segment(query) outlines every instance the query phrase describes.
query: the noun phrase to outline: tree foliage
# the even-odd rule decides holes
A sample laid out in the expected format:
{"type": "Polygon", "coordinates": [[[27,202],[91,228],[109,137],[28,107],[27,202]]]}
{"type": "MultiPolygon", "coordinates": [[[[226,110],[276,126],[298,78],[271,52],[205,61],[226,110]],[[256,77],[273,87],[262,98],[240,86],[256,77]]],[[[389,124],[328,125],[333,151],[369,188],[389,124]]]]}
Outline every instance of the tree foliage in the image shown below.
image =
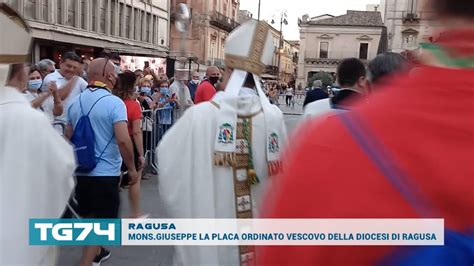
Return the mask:
{"type": "Polygon", "coordinates": [[[322,83],[324,87],[331,86],[333,85],[334,81],[331,74],[322,71],[313,75],[308,81],[308,87],[311,87],[314,81],[317,80],[321,80],[322,83]]]}

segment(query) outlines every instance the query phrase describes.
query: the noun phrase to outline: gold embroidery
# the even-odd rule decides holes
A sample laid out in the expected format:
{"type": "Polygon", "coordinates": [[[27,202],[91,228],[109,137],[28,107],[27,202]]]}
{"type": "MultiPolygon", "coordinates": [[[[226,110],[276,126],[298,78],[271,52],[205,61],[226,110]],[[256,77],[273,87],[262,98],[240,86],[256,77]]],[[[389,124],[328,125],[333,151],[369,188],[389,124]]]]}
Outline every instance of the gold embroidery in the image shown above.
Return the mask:
{"type": "Polygon", "coordinates": [[[256,29],[253,36],[252,43],[250,47],[252,47],[250,53],[248,57],[243,56],[229,55],[227,54],[225,57],[225,62],[226,66],[235,69],[239,69],[244,70],[248,72],[260,75],[265,71],[265,64],[262,63],[261,60],[265,46],[265,44],[269,30],[269,26],[265,22],[259,21],[256,26],[256,29]]]}
{"type": "Polygon", "coordinates": [[[227,166],[231,167],[235,165],[235,155],[234,153],[218,152],[214,152],[214,165],[217,166],[227,166]]]}
{"type": "Polygon", "coordinates": [[[226,67],[229,67],[233,69],[238,69],[242,70],[259,75],[261,75],[265,70],[265,66],[259,59],[258,61],[242,56],[230,55],[226,55],[225,62],[226,67]]]}
{"type": "Polygon", "coordinates": [[[29,55],[0,55],[0,63],[3,64],[14,64],[18,63],[27,62],[29,57],[29,55]]]}
{"type": "MultiPolygon", "coordinates": [[[[214,153],[214,165],[219,166],[231,166],[233,173],[236,219],[242,219],[253,218],[252,208],[251,185],[250,178],[255,169],[249,169],[250,165],[250,156],[249,154],[252,143],[252,118],[250,117],[244,118],[247,128],[244,128],[244,120],[239,116],[237,124],[237,132],[236,147],[237,151],[235,153],[217,152],[214,153]],[[249,139],[243,139],[245,136],[245,130],[248,130],[249,139]]],[[[250,246],[241,246],[239,249],[239,258],[241,265],[255,265],[255,254],[254,247],[250,246]]]]}

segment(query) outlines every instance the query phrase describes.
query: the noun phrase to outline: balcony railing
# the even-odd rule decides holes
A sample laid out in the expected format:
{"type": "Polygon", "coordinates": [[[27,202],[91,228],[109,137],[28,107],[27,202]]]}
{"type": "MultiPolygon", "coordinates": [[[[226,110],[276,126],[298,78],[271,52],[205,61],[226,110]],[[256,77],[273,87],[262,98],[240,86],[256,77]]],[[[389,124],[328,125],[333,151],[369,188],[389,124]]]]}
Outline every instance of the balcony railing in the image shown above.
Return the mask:
{"type": "Polygon", "coordinates": [[[275,75],[279,74],[278,73],[278,66],[274,66],[268,65],[267,67],[266,65],[265,72],[266,74],[275,75]]]}
{"type": "Polygon", "coordinates": [[[230,32],[240,25],[239,23],[238,23],[234,20],[228,17],[221,13],[217,12],[213,12],[211,15],[210,24],[217,27],[222,29],[228,32],[230,32]]]}
{"type": "Polygon", "coordinates": [[[224,59],[218,58],[210,58],[210,59],[206,61],[206,65],[211,66],[216,66],[221,68],[225,67],[225,64],[224,59]]]}
{"type": "Polygon", "coordinates": [[[403,12],[403,22],[406,23],[418,23],[421,19],[421,13],[408,11],[404,11],[406,12],[403,12]]]}

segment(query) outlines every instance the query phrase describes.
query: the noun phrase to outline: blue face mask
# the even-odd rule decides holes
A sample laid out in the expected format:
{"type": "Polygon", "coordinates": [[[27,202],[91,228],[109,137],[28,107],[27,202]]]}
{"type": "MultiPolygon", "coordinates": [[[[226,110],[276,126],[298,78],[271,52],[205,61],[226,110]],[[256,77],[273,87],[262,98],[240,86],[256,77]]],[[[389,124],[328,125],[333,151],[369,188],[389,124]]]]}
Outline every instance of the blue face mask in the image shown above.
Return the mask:
{"type": "Polygon", "coordinates": [[[164,95],[165,95],[169,94],[169,90],[168,87],[160,87],[160,93],[164,95]]]}
{"type": "Polygon", "coordinates": [[[28,90],[32,90],[35,91],[40,89],[42,85],[43,81],[41,79],[37,79],[35,80],[29,80],[27,84],[27,88],[28,90]]]}
{"type": "Polygon", "coordinates": [[[149,87],[141,87],[141,90],[139,91],[146,93],[144,94],[150,95],[151,93],[151,88],[149,87]]]}

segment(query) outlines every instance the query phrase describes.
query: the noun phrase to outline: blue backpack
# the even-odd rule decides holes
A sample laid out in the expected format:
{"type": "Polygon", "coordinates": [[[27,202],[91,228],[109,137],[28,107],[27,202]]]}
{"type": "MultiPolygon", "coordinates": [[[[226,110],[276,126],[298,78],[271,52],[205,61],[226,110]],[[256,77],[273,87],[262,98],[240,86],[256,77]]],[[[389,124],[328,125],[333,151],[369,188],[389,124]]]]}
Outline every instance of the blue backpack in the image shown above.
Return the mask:
{"type": "Polygon", "coordinates": [[[108,143],[98,158],[95,157],[95,135],[90,120],[89,115],[96,104],[102,99],[110,95],[105,95],[101,97],[94,103],[89,111],[84,115],[81,99],[82,93],[79,97],[79,102],[82,116],[79,119],[76,125],[72,136],[71,141],[74,146],[75,151],[78,165],[76,171],[82,173],[88,173],[92,171],[96,166],[98,161],[105,151],[110,143],[112,138],[108,143]]]}
{"type": "MultiPolygon", "coordinates": [[[[403,172],[394,162],[390,155],[365,124],[353,113],[345,112],[341,112],[337,114],[340,120],[361,149],[387,179],[399,192],[410,205],[414,207],[418,214],[422,217],[429,217],[436,213],[435,208],[421,197],[416,187],[408,182],[407,173],[403,172]]],[[[391,254],[382,260],[379,265],[390,266],[420,266],[424,265],[435,266],[444,266],[448,265],[465,266],[474,266],[474,231],[470,232],[458,232],[445,227],[444,237],[445,241],[444,246],[428,246],[406,247],[398,248],[391,254]]]]}

